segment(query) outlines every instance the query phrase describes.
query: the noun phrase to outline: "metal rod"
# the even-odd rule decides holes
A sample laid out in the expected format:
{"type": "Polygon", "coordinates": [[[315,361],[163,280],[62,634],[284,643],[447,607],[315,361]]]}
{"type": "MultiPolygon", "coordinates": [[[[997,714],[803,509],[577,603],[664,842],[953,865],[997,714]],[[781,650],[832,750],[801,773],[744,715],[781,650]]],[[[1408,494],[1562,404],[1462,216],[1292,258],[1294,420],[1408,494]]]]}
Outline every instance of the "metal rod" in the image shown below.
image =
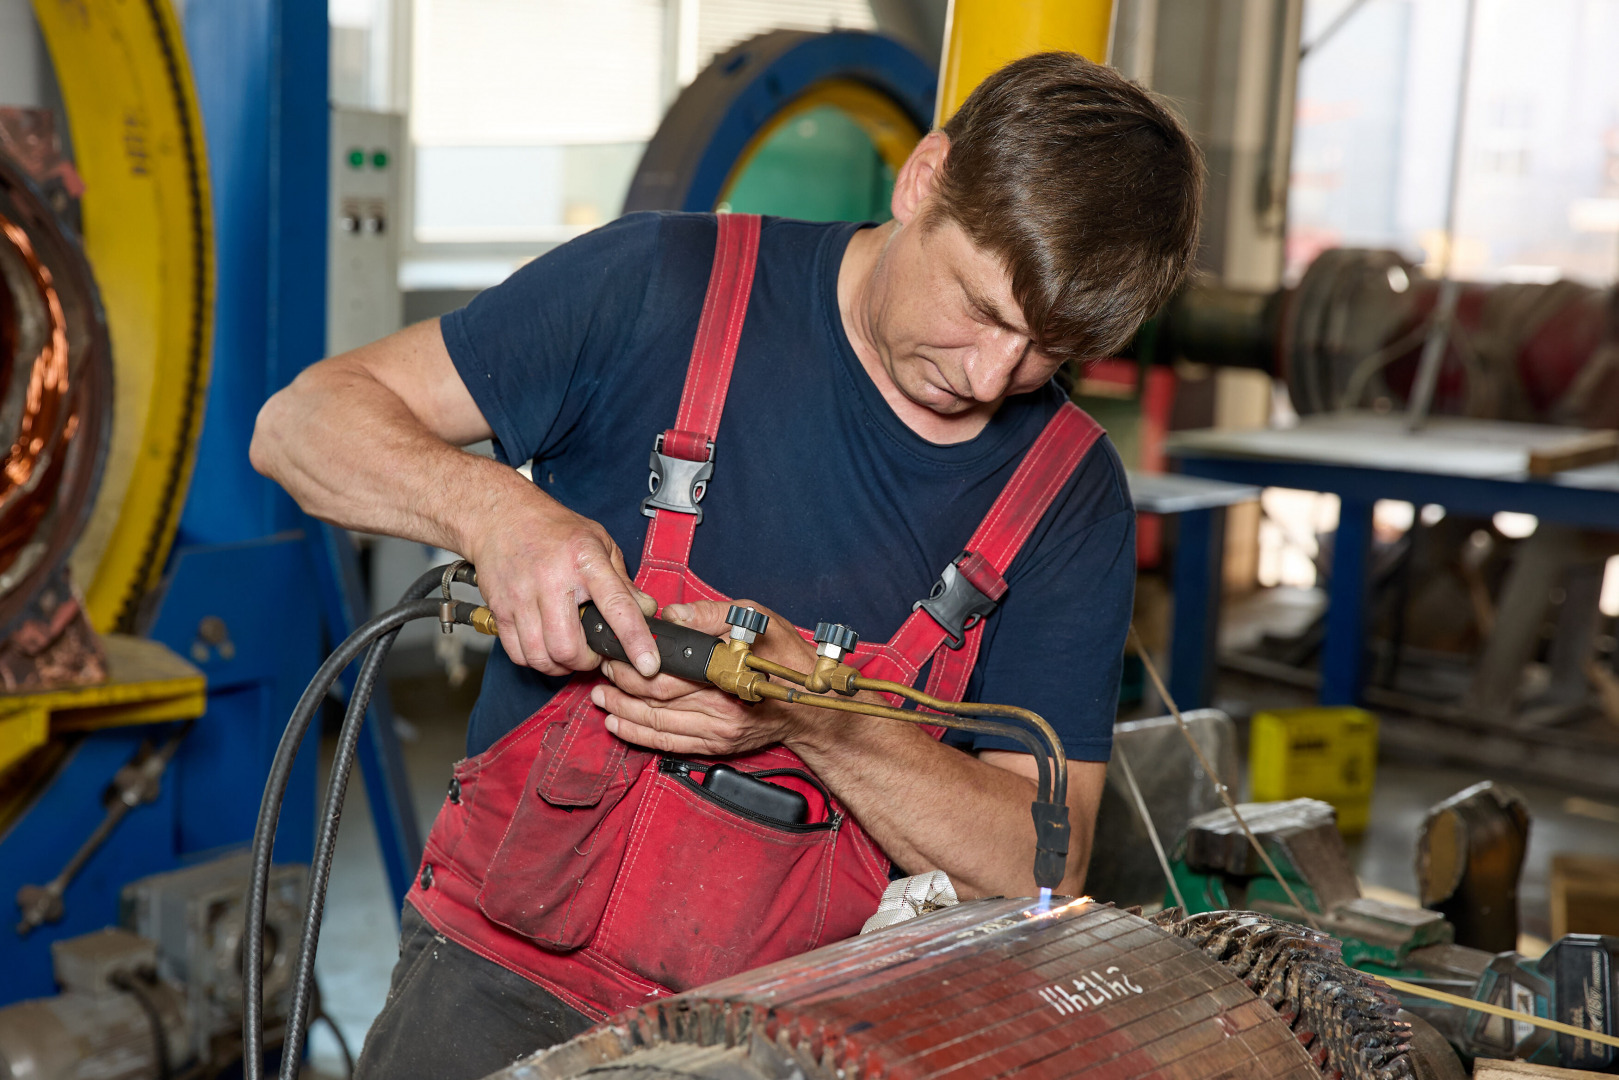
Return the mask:
{"type": "Polygon", "coordinates": [[[807,680],[807,675],[790,668],[765,659],[753,653],[748,653],[745,663],[749,668],[802,686],[807,680]]]}
{"type": "Polygon", "coordinates": [[[1582,1040],[1619,1047],[1619,1037],[1601,1032],[1578,1027],[1532,1014],[1528,1014],[1501,1006],[1444,992],[1392,977],[1365,973],[1371,978],[1378,979],[1398,992],[1430,999],[1466,1009],[1506,1018],[1532,1026],[1547,1029],[1582,1040]]]}
{"type": "Polygon", "coordinates": [[[1349,0],[1327,26],[1312,40],[1302,45],[1299,51],[1299,57],[1301,61],[1336,35],[1353,16],[1366,4],[1367,0],[1349,0]]]}
{"type": "Polygon", "coordinates": [[[1171,868],[1159,834],[1136,780],[1122,746],[1115,744],[1114,753],[1119,762],[1137,809],[1138,814],[1145,827],[1168,886],[1176,903],[1182,910],[1186,910],[1186,903],[1171,868]]]}
{"type": "Polygon", "coordinates": [[[1320,926],[1315,917],[1301,902],[1292,888],[1283,877],[1269,854],[1247,824],[1225,784],[1194,737],[1132,623],[1129,632],[1129,638],[1154,686],[1170,710],[1181,732],[1213,784],[1217,793],[1240,827],[1251,845],[1299,914],[1313,928],[1319,930],[1320,926]]]}
{"type": "Polygon", "coordinates": [[[1470,88],[1477,0],[1466,0],[1462,52],[1444,225],[1444,241],[1440,256],[1440,291],[1433,320],[1430,324],[1407,411],[1407,429],[1415,432],[1425,425],[1450,335],[1459,288],[1452,278],[1468,100],[1470,88]]]}
{"type": "MultiPolygon", "coordinates": [[[[1013,706],[971,702],[953,702],[935,697],[901,683],[856,676],[851,683],[855,689],[898,696],[947,716],[976,717],[993,716],[1019,720],[1031,726],[1047,743],[1049,754],[1044,756],[1031,748],[1037,759],[1050,758],[1054,774],[1050,792],[1055,802],[1066,805],[1067,779],[1066,756],[1059,738],[1044,718],[1029,710],[1013,706]]],[[[920,724],[936,723],[945,727],[958,727],[962,725],[943,722],[939,716],[912,713],[886,706],[821,695],[793,692],[793,697],[766,693],[780,700],[820,705],[835,710],[898,719],[920,724]]],[[[743,662],[751,669],[800,685],[805,685],[808,675],[749,653],[743,662]]],[[[1012,729],[1005,725],[995,725],[991,728],[962,728],[994,734],[1009,734],[1012,729]]]]}

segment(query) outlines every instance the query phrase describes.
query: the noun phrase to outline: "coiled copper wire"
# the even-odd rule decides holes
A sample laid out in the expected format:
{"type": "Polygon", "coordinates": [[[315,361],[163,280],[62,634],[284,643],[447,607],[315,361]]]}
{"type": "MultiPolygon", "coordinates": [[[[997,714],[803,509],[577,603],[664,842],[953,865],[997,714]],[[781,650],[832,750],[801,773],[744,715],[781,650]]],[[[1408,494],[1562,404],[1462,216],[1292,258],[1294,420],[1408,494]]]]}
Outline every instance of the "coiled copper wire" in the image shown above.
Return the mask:
{"type": "MultiPolygon", "coordinates": [[[[49,268],[39,259],[27,231],[0,213],[0,233],[18,255],[45,319],[45,339],[30,362],[21,413],[13,439],[0,466],[0,581],[10,573],[55,501],[60,471],[79,424],[70,378],[68,320],[49,268]]],[[[6,336],[16,344],[21,336],[14,328],[6,336]]],[[[10,369],[18,358],[5,356],[5,367],[10,369]]],[[[13,372],[7,369],[0,377],[10,384],[13,372]]]]}

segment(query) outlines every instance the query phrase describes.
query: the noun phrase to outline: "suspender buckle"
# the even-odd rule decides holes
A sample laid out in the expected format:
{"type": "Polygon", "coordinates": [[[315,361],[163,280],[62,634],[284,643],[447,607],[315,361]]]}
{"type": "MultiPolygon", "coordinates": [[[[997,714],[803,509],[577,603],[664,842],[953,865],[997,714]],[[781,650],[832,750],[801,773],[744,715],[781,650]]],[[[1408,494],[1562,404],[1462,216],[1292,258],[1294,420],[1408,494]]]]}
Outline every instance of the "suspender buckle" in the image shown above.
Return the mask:
{"type": "Polygon", "coordinates": [[[713,472],[714,443],[706,440],[706,460],[693,460],[664,453],[665,435],[660,433],[655,440],[655,448],[650,457],[649,495],[641,501],[641,512],[648,517],[655,517],[659,509],[695,515],[697,525],[702,523],[703,512],[699,505],[713,472]]]}
{"type": "Polygon", "coordinates": [[[952,650],[960,650],[965,643],[965,634],[994,611],[1007,589],[1007,583],[989,562],[976,552],[963,551],[943,571],[928,597],[913,604],[913,611],[920,609],[926,612],[948,634],[946,643],[952,650]]]}

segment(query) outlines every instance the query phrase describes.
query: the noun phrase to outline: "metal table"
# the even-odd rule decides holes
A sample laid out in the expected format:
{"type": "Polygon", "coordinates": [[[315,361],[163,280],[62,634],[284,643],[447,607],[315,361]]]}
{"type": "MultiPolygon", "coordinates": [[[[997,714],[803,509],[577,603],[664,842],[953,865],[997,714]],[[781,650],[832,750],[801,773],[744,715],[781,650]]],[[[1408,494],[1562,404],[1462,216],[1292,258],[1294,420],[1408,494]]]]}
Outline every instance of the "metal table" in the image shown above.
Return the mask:
{"type": "Polygon", "coordinates": [[[1178,707],[1192,709],[1207,706],[1212,697],[1222,584],[1226,507],[1257,499],[1261,490],[1254,485],[1186,475],[1128,472],[1128,481],[1136,511],[1178,517],[1178,536],[1173,568],[1174,607],[1171,629],[1169,689],[1178,707]]]}
{"type": "Polygon", "coordinates": [[[1436,416],[1420,432],[1407,432],[1403,416],[1353,413],[1307,418],[1294,428],[1247,431],[1192,431],[1171,436],[1166,448],[1185,475],[1267,487],[1272,486],[1334,493],[1342,500],[1334,545],[1319,698],[1323,704],[1357,704],[1363,680],[1366,585],[1373,505],[1380,498],[1443,506],[1448,511],[1488,516],[1502,510],[1529,513],[1545,521],[1619,532],[1619,462],[1587,467],[1540,478],[1528,474],[1528,453],[1566,443],[1573,432],[1565,428],[1436,416]]]}

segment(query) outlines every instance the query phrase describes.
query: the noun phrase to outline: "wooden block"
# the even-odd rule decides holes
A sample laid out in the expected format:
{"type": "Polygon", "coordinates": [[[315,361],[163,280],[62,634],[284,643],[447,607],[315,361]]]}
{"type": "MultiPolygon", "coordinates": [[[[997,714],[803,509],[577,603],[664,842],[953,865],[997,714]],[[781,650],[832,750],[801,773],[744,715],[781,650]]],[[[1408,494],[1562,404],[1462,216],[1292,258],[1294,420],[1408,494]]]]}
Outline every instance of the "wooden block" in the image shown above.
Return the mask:
{"type": "Polygon", "coordinates": [[[1594,430],[1572,435],[1566,440],[1532,449],[1529,454],[1528,471],[1531,476],[1547,476],[1563,471],[1607,462],[1619,459],[1619,431],[1607,430],[1594,430]]]}
{"type": "Polygon", "coordinates": [[[1595,1074],[1590,1072],[1513,1060],[1497,1060],[1480,1058],[1475,1061],[1473,1075],[1474,1080],[1590,1080],[1595,1074]]]}
{"type": "Polygon", "coordinates": [[[1550,897],[1552,938],[1556,940],[1569,933],[1586,933],[1619,935],[1619,859],[1594,856],[1559,854],[1552,858],[1550,897]]]}

